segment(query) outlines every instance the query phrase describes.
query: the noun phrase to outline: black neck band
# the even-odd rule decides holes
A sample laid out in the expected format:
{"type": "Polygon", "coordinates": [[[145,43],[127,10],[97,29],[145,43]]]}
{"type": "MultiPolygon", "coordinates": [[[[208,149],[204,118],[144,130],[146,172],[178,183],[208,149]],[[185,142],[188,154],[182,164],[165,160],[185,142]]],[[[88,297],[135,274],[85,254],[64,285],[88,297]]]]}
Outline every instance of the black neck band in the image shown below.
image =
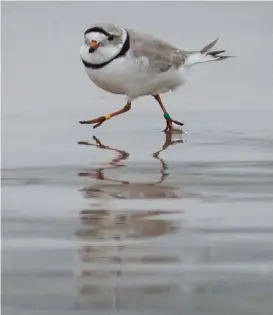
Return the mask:
{"type": "Polygon", "coordinates": [[[109,60],[103,63],[97,64],[86,62],[86,61],[82,59],[82,61],[85,66],[85,67],[94,69],[98,69],[102,68],[114,60],[120,57],[125,56],[128,51],[130,47],[130,38],[128,32],[126,31],[127,36],[126,39],[126,40],[122,48],[118,54],[109,60]]]}

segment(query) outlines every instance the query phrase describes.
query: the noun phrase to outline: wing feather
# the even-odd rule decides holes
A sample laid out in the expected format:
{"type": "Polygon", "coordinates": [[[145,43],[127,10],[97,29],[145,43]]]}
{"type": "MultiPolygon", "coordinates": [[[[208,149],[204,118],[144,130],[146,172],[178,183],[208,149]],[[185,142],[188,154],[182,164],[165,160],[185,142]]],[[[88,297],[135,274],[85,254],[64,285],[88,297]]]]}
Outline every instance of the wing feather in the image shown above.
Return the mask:
{"type": "Polygon", "coordinates": [[[142,59],[144,57],[148,59],[150,67],[153,71],[158,72],[165,72],[172,68],[177,69],[183,65],[188,55],[188,53],[177,48],[163,41],[152,36],[130,30],[127,29],[130,37],[130,42],[131,52],[134,58],[138,60],[142,59]]]}

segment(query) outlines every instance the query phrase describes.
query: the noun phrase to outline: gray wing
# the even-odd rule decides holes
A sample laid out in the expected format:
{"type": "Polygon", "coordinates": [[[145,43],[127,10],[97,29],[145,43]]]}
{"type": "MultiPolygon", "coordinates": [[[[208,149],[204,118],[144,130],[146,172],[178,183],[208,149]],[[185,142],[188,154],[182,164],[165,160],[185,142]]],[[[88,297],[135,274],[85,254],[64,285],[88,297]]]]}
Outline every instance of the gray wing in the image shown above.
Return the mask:
{"type": "Polygon", "coordinates": [[[172,68],[176,69],[182,66],[190,52],[184,51],[181,50],[161,40],[148,35],[131,30],[127,29],[130,37],[130,43],[131,53],[134,58],[141,60],[142,57],[146,57],[149,61],[150,66],[153,71],[158,72],[165,72],[172,68]]]}

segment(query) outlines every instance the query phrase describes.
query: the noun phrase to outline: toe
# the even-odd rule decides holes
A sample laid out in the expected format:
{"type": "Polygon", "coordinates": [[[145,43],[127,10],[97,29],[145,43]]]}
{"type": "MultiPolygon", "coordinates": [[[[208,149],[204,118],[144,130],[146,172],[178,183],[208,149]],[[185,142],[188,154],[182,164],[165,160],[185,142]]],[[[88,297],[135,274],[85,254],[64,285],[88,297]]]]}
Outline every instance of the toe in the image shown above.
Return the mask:
{"type": "Polygon", "coordinates": [[[183,126],[185,124],[180,122],[179,121],[173,120],[172,120],[173,123],[177,125],[183,126]]]}

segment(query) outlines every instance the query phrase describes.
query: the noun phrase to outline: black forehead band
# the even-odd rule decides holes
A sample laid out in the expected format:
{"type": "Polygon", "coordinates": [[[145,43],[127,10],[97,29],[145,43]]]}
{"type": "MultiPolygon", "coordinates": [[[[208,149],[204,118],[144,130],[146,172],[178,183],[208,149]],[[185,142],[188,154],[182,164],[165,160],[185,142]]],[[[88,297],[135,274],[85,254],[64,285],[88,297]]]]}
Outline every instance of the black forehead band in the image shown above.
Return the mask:
{"type": "Polygon", "coordinates": [[[94,27],[87,29],[84,34],[85,35],[88,33],[92,32],[96,32],[101,33],[107,36],[108,36],[112,35],[103,29],[104,28],[98,27],[94,27]]]}

